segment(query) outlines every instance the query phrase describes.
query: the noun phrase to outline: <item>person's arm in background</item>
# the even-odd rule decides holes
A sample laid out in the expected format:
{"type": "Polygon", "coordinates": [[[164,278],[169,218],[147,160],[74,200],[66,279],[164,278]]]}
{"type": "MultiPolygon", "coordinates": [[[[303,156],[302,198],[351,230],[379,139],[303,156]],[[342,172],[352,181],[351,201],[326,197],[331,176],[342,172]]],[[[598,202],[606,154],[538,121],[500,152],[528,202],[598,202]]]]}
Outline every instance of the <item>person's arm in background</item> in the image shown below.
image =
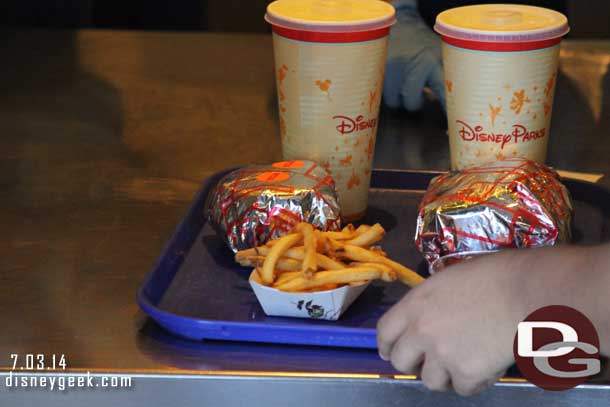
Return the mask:
{"type": "Polygon", "coordinates": [[[496,382],[514,361],[513,342],[518,324],[536,309],[550,305],[566,305],[581,311],[592,321],[599,334],[602,355],[610,355],[610,254],[610,243],[594,247],[562,247],[526,250],[509,250],[452,266],[434,275],[421,285],[412,290],[381,319],[378,325],[378,341],[380,357],[390,361],[397,370],[409,374],[420,374],[425,385],[432,390],[444,391],[452,389],[462,395],[476,394],[496,382]]]}
{"type": "Polygon", "coordinates": [[[444,80],[440,42],[439,38],[426,24],[422,19],[418,11],[417,0],[395,0],[390,2],[396,9],[397,22],[392,28],[390,36],[383,92],[384,103],[391,108],[397,108],[402,107],[409,111],[419,110],[422,106],[424,101],[424,88],[429,87],[444,106],[445,101],[444,80]]]}

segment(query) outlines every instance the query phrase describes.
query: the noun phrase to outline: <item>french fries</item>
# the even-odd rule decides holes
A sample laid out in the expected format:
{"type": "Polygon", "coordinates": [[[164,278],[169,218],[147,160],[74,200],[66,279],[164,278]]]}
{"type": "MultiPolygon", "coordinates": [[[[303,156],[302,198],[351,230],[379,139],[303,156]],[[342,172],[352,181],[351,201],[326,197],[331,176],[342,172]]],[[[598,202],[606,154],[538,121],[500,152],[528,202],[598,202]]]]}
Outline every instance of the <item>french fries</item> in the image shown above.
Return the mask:
{"type": "Polygon", "coordinates": [[[385,234],[385,231],[381,225],[377,223],[363,232],[363,233],[348,241],[347,240],[347,244],[363,247],[368,247],[382,239],[385,234]]]}
{"type": "Polygon", "coordinates": [[[355,286],[365,284],[372,280],[378,279],[387,282],[399,280],[412,287],[425,280],[415,272],[388,258],[386,254],[379,246],[374,246],[385,236],[385,231],[379,223],[371,226],[365,225],[355,228],[350,223],[340,231],[325,232],[314,229],[309,223],[299,223],[291,233],[261,246],[237,252],[234,259],[241,265],[256,268],[256,278],[263,284],[287,292],[305,292],[329,290],[345,285],[355,286]]]}
{"type": "MultiPolygon", "coordinates": [[[[300,271],[302,268],[302,263],[301,261],[285,257],[278,258],[276,265],[276,269],[283,272],[294,271],[300,271]]],[[[265,258],[264,256],[257,256],[255,255],[242,260],[240,263],[243,266],[248,266],[257,268],[263,266],[265,258]]]]}
{"type": "Polygon", "coordinates": [[[300,223],[295,227],[295,231],[301,233],[303,237],[304,247],[304,256],[302,264],[302,269],[303,277],[309,280],[318,269],[316,253],[317,247],[317,240],[312,225],[307,223],[300,223]]]}
{"type": "Polygon", "coordinates": [[[364,263],[359,262],[355,263],[350,264],[357,267],[370,267],[379,270],[381,274],[380,279],[387,282],[391,282],[396,280],[398,276],[396,271],[395,271],[390,267],[384,264],[378,263],[364,263]]]}
{"type": "Polygon", "coordinates": [[[275,282],[274,285],[279,285],[287,282],[293,279],[302,275],[301,271],[299,269],[298,271],[288,272],[284,273],[280,275],[279,276],[275,282]]]}
{"type": "Polygon", "coordinates": [[[345,245],[341,251],[340,255],[348,259],[360,262],[379,263],[386,265],[393,269],[397,274],[399,279],[404,283],[412,287],[417,285],[426,280],[414,271],[386,257],[374,252],[358,246],[350,245],[345,245]]]}
{"type": "Polygon", "coordinates": [[[276,287],[280,290],[285,291],[302,291],[324,285],[329,284],[346,284],[351,282],[377,279],[381,277],[381,270],[371,267],[350,267],[342,270],[326,271],[321,271],[314,274],[311,278],[307,279],[300,276],[295,278],[276,287]]]}
{"type": "Polygon", "coordinates": [[[262,282],[269,285],[274,282],[276,264],[278,260],[285,251],[296,244],[301,238],[301,234],[295,233],[281,237],[278,242],[271,247],[260,271],[260,275],[262,282]]]}

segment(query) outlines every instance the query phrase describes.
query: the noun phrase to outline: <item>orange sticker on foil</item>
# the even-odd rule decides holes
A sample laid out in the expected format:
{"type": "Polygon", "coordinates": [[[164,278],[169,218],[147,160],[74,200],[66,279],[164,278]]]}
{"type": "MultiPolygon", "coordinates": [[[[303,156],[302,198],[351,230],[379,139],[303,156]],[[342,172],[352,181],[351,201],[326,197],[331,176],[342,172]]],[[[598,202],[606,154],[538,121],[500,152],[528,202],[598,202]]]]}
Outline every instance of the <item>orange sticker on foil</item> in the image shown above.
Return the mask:
{"type": "Polygon", "coordinates": [[[273,163],[272,166],[278,168],[290,168],[294,169],[295,168],[301,168],[305,165],[303,161],[297,160],[288,160],[290,161],[285,161],[273,163]]]}
{"type": "Polygon", "coordinates": [[[272,171],[270,172],[266,172],[259,174],[256,178],[258,181],[263,182],[279,182],[284,181],[290,178],[290,174],[283,172],[276,172],[272,171]]]}

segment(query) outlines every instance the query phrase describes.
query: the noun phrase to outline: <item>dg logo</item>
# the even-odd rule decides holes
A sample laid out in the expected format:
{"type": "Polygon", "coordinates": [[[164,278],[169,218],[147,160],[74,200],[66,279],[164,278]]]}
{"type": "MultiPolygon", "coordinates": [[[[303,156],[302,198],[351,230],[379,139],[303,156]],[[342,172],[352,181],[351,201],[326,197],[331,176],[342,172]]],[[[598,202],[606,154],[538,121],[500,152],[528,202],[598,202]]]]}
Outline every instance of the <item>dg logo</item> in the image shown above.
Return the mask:
{"type": "Polygon", "coordinates": [[[599,339],[597,332],[591,321],[582,313],[572,308],[558,305],[551,305],[537,310],[528,316],[524,322],[519,323],[513,348],[517,365],[524,377],[534,384],[547,390],[567,390],[585,382],[590,377],[600,372],[599,339]]]}

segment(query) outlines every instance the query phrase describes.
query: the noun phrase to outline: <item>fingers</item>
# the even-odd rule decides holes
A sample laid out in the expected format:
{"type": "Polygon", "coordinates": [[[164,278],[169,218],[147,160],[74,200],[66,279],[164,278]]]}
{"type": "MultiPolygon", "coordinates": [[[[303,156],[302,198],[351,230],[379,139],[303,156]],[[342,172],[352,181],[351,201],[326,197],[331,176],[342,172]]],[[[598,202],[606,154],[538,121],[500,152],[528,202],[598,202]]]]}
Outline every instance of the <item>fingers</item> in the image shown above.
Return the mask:
{"type": "Polygon", "coordinates": [[[407,331],[395,342],[390,351],[390,361],[394,368],[399,371],[406,374],[419,374],[424,357],[424,352],[422,347],[414,341],[407,331]]]}
{"type": "Polygon", "coordinates": [[[440,64],[436,64],[432,70],[428,79],[428,86],[430,87],[441,103],[444,109],[446,110],[446,100],[445,87],[443,66],[440,64]]]}
{"type": "Polygon", "coordinates": [[[408,321],[407,315],[408,309],[406,305],[406,296],[401,301],[391,308],[379,321],[377,325],[377,342],[379,355],[384,360],[389,361],[394,344],[407,329],[408,321]]]}
{"type": "MultiPolygon", "coordinates": [[[[431,50],[423,49],[415,55],[411,61],[405,66],[404,81],[401,90],[401,95],[404,108],[409,111],[420,110],[424,102],[424,88],[428,85],[442,88],[443,84],[442,65],[431,50]]],[[[439,89],[432,89],[436,92],[439,89]]]]}
{"type": "Polygon", "coordinates": [[[504,368],[502,371],[497,373],[485,383],[485,388],[491,387],[492,386],[496,383],[500,381],[505,375],[506,374],[506,370],[504,368]]]}
{"type": "Polygon", "coordinates": [[[452,386],[455,392],[460,395],[466,397],[475,395],[486,389],[488,385],[487,381],[482,382],[478,382],[466,379],[462,376],[458,375],[452,375],[452,386]]]}
{"type": "Polygon", "coordinates": [[[445,392],[451,389],[451,378],[449,373],[438,360],[426,356],[422,369],[420,377],[426,388],[433,391],[445,392]]]}
{"type": "Polygon", "coordinates": [[[383,89],[383,102],[392,109],[402,107],[409,111],[415,111],[421,108],[425,99],[423,90],[426,86],[430,86],[439,99],[444,103],[444,78],[442,66],[442,58],[440,44],[438,37],[430,32],[429,28],[422,22],[409,24],[402,22],[392,28],[390,37],[383,89]]]}
{"type": "Polygon", "coordinates": [[[383,102],[389,107],[395,109],[401,107],[401,90],[404,77],[404,70],[403,68],[404,62],[402,57],[397,57],[393,58],[389,57],[385,70],[385,76],[383,86],[383,102]]]}
{"type": "Polygon", "coordinates": [[[422,107],[424,100],[424,95],[423,93],[429,71],[432,66],[427,66],[426,62],[427,58],[424,56],[428,53],[424,50],[420,50],[417,54],[413,55],[411,60],[404,66],[404,77],[400,93],[401,95],[403,107],[408,111],[414,111],[418,110],[422,107]]]}
{"type": "MultiPolygon", "coordinates": [[[[378,322],[378,346],[380,355],[384,360],[389,361],[395,369],[405,374],[419,374],[425,386],[432,391],[447,391],[453,388],[456,393],[463,396],[471,396],[479,393],[491,386],[503,376],[504,371],[493,374],[486,373],[484,368],[473,370],[474,365],[456,365],[455,361],[431,351],[429,341],[422,338],[431,338],[416,329],[417,322],[412,318],[410,320],[405,311],[409,307],[405,301],[396,305],[378,322]],[[450,366],[459,366],[455,369],[451,369],[450,366]]],[[[468,359],[459,363],[469,364],[468,359]]]]}
{"type": "Polygon", "coordinates": [[[474,376],[475,378],[469,376],[462,373],[457,373],[455,372],[450,375],[452,386],[456,393],[462,396],[472,396],[478,394],[492,386],[504,376],[506,370],[502,370],[501,372],[486,376],[487,375],[474,376]]]}

